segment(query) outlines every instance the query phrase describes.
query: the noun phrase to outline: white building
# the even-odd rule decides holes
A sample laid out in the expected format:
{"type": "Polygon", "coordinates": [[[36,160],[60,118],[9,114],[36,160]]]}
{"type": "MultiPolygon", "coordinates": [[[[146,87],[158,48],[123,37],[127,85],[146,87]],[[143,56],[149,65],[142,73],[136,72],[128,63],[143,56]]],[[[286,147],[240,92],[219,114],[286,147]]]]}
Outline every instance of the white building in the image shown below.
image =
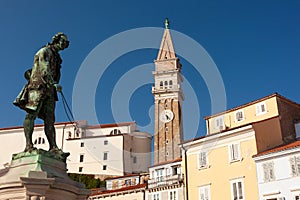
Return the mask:
{"type": "MultiPolygon", "coordinates": [[[[80,121],[76,124],[70,123],[55,123],[57,145],[65,152],[70,152],[70,155],[67,159],[67,163],[68,173],[76,173],[91,174],[105,176],[119,176],[132,173],[146,172],[151,164],[151,143],[152,137],[150,134],[138,131],[135,122],[122,123],[116,124],[105,124],[93,126],[89,126],[86,121],[80,121]]],[[[25,147],[25,139],[23,127],[12,127],[10,128],[4,128],[0,129],[0,150],[1,154],[0,161],[0,169],[9,166],[12,154],[22,152],[25,147]]],[[[43,125],[37,125],[34,130],[33,137],[33,141],[36,148],[40,148],[48,150],[49,146],[44,133],[44,129],[43,125]]]]}
{"type": "Polygon", "coordinates": [[[286,145],[285,145],[266,151],[254,156],[254,159],[256,163],[259,194],[259,200],[300,200],[300,142],[299,140],[286,145]]]}
{"type": "Polygon", "coordinates": [[[148,189],[146,192],[146,200],[165,200],[163,199],[172,200],[180,200],[184,199],[183,182],[183,176],[181,172],[181,158],[171,161],[166,161],[165,163],[161,163],[150,167],[149,170],[150,179],[148,181],[148,189]]]}
{"type": "Polygon", "coordinates": [[[91,200],[99,200],[103,199],[116,200],[144,200],[145,198],[145,194],[147,185],[146,182],[148,179],[148,173],[143,173],[145,174],[131,174],[119,177],[110,178],[106,179],[106,190],[101,189],[92,189],[92,193],[89,197],[88,199],[91,200]]]}

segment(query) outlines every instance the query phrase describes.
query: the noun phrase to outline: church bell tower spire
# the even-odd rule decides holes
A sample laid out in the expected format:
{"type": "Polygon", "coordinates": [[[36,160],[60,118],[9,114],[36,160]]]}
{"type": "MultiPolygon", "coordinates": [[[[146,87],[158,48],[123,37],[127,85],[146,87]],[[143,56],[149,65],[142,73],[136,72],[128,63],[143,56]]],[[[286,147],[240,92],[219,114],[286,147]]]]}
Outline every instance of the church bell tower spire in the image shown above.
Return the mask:
{"type": "Polygon", "coordinates": [[[152,89],[152,92],[154,96],[155,106],[155,119],[154,142],[154,165],[165,161],[170,161],[180,157],[180,149],[178,145],[183,142],[182,108],[182,103],[184,99],[184,95],[180,84],[183,82],[183,77],[181,73],[181,64],[174,50],[174,48],[169,27],[169,20],[165,19],[165,28],[157,58],[154,62],[155,64],[155,71],[152,72],[155,80],[155,83],[152,89]]]}

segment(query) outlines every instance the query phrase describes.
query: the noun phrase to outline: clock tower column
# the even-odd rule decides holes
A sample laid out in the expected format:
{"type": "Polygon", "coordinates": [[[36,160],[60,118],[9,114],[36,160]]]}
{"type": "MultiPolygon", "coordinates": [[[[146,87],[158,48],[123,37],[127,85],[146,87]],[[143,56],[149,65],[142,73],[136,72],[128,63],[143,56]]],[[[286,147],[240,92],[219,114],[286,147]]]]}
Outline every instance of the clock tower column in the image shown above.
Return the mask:
{"type": "Polygon", "coordinates": [[[181,87],[181,83],[184,81],[181,73],[181,65],[179,59],[176,55],[174,49],[170,33],[168,20],[166,18],[165,25],[166,25],[157,59],[154,61],[155,65],[155,71],[152,72],[155,80],[155,84],[152,88],[152,92],[154,96],[155,104],[155,119],[154,142],[154,165],[165,161],[170,161],[180,157],[181,153],[179,145],[183,140],[183,129],[181,108],[184,97],[181,87]]]}

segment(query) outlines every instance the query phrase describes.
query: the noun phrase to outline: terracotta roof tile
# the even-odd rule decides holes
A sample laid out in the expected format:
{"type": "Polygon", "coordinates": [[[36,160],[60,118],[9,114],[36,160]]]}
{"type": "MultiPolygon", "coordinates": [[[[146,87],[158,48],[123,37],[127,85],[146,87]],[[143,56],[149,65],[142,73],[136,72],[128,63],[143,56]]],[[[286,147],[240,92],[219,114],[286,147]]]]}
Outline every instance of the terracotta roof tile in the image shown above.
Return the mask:
{"type": "Polygon", "coordinates": [[[298,147],[300,147],[300,140],[298,140],[293,142],[292,142],[288,144],[281,145],[271,149],[265,151],[257,154],[252,157],[257,157],[259,156],[268,154],[277,152],[287,150],[298,147]]]}
{"type": "Polygon", "coordinates": [[[182,159],[180,156],[179,158],[169,161],[160,162],[160,163],[150,166],[153,167],[163,165],[176,162],[182,161],[182,159]]]}
{"type": "Polygon", "coordinates": [[[140,184],[132,186],[125,187],[113,190],[106,190],[98,192],[98,190],[96,189],[92,189],[92,194],[89,196],[95,196],[99,195],[110,194],[114,193],[121,192],[129,190],[139,189],[142,188],[146,188],[146,183],[142,184],[140,184]]]}

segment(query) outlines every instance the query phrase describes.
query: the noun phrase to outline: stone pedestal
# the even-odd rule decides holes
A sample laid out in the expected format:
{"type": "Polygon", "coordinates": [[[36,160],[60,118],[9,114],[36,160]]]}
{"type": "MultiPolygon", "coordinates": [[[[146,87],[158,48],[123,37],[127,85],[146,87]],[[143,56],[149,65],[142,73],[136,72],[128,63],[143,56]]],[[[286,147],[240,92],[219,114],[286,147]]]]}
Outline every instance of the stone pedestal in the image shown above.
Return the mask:
{"type": "Polygon", "coordinates": [[[24,152],[13,155],[10,167],[1,173],[0,174],[0,200],[26,199],[27,200],[82,200],[86,199],[90,193],[90,190],[84,189],[83,185],[70,179],[67,174],[65,158],[60,156],[57,154],[38,149],[31,152],[32,153],[24,152]]]}

